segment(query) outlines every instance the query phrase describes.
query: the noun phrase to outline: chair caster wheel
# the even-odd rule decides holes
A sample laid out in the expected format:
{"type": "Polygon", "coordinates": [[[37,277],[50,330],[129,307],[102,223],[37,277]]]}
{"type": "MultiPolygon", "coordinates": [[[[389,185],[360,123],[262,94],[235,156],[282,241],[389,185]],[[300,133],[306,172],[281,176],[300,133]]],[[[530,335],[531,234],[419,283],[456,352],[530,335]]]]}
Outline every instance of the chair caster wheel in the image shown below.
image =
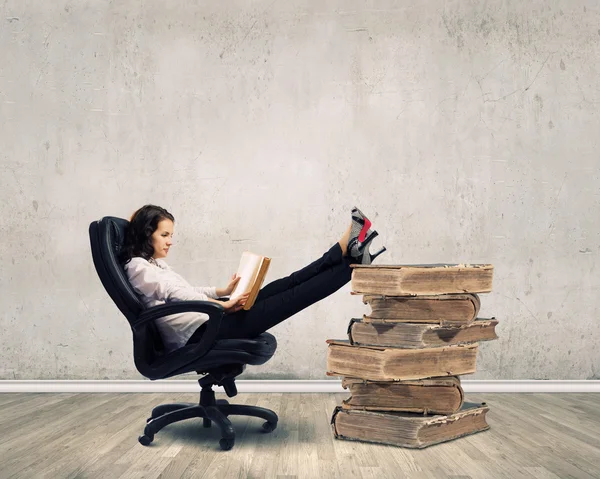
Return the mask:
{"type": "Polygon", "coordinates": [[[263,430],[268,433],[271,432],[276,429],[277,425],[277,423],[272,423],[274,422],[266,421],[262,426],[263,430]]]}
{"type": "Polygon", "coordinates": [[[231,450],[233,447],[235,442],[235,438],[221,438],[219,442],[220,446],[222,450],[231,450]]]}
{"type": "Polygon", "coordinates": [[[149,436],[145,434],[138,437],[138,440],[142,445],[147,446],[153,441],[154,436],[152,435],[149,436]]]}

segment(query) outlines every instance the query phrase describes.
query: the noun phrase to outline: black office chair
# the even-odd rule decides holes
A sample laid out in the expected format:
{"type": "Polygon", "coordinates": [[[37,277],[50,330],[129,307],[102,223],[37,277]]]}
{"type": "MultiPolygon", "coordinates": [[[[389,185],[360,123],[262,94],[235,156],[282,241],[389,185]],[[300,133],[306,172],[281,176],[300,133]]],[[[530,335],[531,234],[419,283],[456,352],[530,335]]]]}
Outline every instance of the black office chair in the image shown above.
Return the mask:
{"type": "Polygon", "coordinates": [[[225,450],[231,449],[235,441],[235,432],[227,416],[234,415],[247,415],[265,419],[263,431],[272,432],[277,427],[278,417],[272,410],[254,406],[229,404],[227,400],[216,400],[212,385],[222,386],[229,398],[236,395],[235,377],[243,372],[247,364],[257,365],[264,364],[273,356],[277,346],[275,337],[267,332],[253,339],[215,340],[224,311],[221,305],[205,301],[185,301],[168,303],[149,308],[143,305],[127,279],[124,269],[118,262],[118,254],[123,244],[129,222],[124,219],[109,216],[90,223],[89,232],[94,265],[104,287],[121,312],[125,315],[132,329],[134,360],[137,370],[144,376],[152,380],[162,379],[193,371],[205,376],[199,379],[201,391],[199,404],[184,403],[160,405],[154,408],[139,442],[144,445],[150,445],[156,433],[168,424],[194,417],[202,417],[204,427],[210,427],[213,421],[221,428],[220,447],[225,450]],[[187,311],[203,312],[209,315],[206,330],[199,342],[167,353],[154,321],[159,317],[187,311]]]}

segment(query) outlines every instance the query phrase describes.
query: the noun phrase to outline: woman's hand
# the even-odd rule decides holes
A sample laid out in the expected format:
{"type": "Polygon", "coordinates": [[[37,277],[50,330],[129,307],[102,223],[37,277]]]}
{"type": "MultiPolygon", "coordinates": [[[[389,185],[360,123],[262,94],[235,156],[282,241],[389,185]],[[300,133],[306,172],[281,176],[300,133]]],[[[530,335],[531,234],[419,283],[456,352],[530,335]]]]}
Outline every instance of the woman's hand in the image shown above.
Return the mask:
{"type": "Polygon", "coordinates": [[[246,303],[250,293],[246,293],[240,296],[221,303],[225,310],[225,313],[228,314],[234,313],[242,309],[246,303]]]}
{"type": "Polygon", "coordinates": [[[216,292],[218,297],[221,297],[230,295],[239,281],[241,277],[234,274],[231,279],[227,286],[223,289],[217,288],[216,292]]]}

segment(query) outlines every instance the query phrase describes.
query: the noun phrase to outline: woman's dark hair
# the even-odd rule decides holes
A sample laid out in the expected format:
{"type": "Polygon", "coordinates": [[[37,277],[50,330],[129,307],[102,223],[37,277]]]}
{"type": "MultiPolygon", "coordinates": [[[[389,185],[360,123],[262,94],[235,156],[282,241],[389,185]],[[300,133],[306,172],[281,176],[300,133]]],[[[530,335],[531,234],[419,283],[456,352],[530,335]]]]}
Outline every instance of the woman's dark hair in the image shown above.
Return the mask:
{"type": "Polygon", "coordinates": [[[129,225],[127,229],[123,246],[119,254],[119,261],[123,266],[130,261],[132,257],[140,256],[147,260],[151,258],[154,253],[151,236],[156,230],[160,221],[168,219],[174,222],[174,217],[165,209],[154,205],[148,204],[140,208],[132,214],[129,225]]]}

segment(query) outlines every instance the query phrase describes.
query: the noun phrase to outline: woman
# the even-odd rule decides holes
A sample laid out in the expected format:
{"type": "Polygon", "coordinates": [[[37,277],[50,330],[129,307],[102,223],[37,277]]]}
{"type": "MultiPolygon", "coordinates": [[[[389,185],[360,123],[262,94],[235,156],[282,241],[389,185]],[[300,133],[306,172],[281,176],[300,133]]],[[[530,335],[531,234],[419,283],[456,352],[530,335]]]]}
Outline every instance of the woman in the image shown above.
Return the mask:
{"type": "MultiPolygon", "coordinates": [[[[371,256],[368,245],[377,235],[376,231],[370,229],[371,223],[357,208],[353,208],[351,224],[339,240],[319,259],[289,276],[272,282],[261,289],[252,308],[246,312],[242,308],[248,298],[248,294],[224,301],[217,299],[230,295],[239,279],[235,274],[224,288],[192,286],[164,262],[172,245],[174,218],[166,209],[153,205],[146,205],[132,214],[120,258],[132,286],[144,304],[149,307],[171,301],[201,300],[219,303],[225,310],[216,339],[252,338],[257,336],[307,307],[337,291],[351,279],[351,263],[370,264],[385,248],[371,256]]],[[[199,340],[204,332],[208,314],[195,312],[187,312],[166,316],[156,321],[166,347],[169,352],[199,340]]]]}

